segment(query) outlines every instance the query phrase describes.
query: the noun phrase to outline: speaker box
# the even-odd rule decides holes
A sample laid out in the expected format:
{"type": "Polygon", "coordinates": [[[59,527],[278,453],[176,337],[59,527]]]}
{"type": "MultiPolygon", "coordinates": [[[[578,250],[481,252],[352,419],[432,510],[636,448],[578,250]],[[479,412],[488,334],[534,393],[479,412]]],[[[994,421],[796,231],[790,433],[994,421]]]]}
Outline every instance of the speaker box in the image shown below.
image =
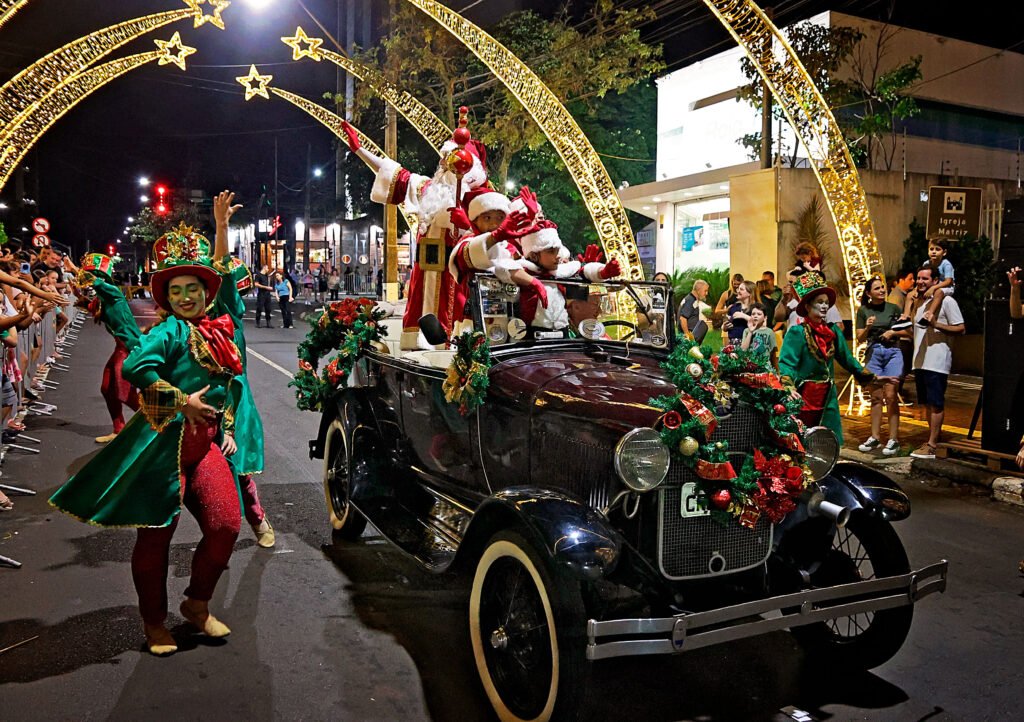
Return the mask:
{"type": "Polygon", "coordinates": [[[1024,319],[1014,320],[1010,318],[1007,300],[991,300],[986,303],[985,318],[982,437],[982,449],[1015,455],[1019,450],[1024,428],[1024,319]]]}

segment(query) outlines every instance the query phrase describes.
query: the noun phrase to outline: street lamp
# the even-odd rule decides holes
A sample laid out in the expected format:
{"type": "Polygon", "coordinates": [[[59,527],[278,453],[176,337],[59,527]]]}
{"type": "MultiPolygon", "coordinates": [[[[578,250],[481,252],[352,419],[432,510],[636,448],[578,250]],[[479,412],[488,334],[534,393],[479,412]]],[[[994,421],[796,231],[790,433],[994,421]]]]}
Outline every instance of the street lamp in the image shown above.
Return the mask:
{"type": "Polygon", "coordinates": [[[140,176],[138,180],[139,187],[145,187],[149,186],[150,182],[149,178],[144,176],[140,176]]]}
{"type": "Polygon", "coordinates": [[[6,210],[8,209],[8,205],[6,203],[0,202],[0,210],[6,210]]]}
{"type": "Polygon", "coordinates": [[[256,11],[262,11],[272,4],[273,0],[245,0],[245,4],[251,8],[256,11]]]}
{"type": "Polygon", "coordinates": [[[505,187],[508,192],[512,192],[516,187],[516,182],[510,179],[506,180],[505,187]]]}
{"type": "Polygon", "coordinates": [[[140,203],[144,203],[143,204],[147,203],[149,199],[147,195],[140,195],[139,199],[140,203]]]}
{"type": "Polygon", "coordinates": [[[127,219],[128,224],[129,223],[133,223],[135,219],[131,216],[130,215],[127,219]]]}
{"type": "Polygon", "coordinates": [[[323,172],[321,168],[317,167],[318,168],[314,168],[313,173],[314,177],[319,178],[322,176],[323,172]]]}

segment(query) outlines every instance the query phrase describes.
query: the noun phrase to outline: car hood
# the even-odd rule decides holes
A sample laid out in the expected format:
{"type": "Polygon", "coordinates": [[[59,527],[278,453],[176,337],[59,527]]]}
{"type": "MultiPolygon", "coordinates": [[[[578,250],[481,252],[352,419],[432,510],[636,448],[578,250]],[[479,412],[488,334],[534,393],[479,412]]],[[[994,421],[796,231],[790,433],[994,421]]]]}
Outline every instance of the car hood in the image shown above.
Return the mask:
{"type": "Polygon", "coordinates": [[[628,360],[600,362],[583,353],[549,354],[505,360],[491,370],[491,394],[523,406],[529,414],[555,414],[586,418],[588,422],[619,429],[653,425],[662,412],[649,404],[650,398],[676,394],[676,388],[666,377],[655,358],[635,357],[628,360]]]}

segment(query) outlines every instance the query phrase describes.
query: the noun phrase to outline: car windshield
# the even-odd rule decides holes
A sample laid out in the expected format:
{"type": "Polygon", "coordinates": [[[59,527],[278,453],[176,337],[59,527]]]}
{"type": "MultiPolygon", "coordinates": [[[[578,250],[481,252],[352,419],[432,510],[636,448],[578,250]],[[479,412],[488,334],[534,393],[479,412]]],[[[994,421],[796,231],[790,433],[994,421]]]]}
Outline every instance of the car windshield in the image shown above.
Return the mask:
{"type": "Polygon", "coordinates": [[[672,329],[671,290],[666,284],[645,282],[622,282],[592,283],[582,280],[542,280],[547,297],[546,306],[538,299],[539,294],[531,289],[523,290],[513,284],[504,283],[493,276],[480,274],[473,280],[474,320],[478,328],[486,333],[493,347],[523,341],[541,341],[571,339],[596,340],[640,345],[660,349],[670,349],[672,329]]]}

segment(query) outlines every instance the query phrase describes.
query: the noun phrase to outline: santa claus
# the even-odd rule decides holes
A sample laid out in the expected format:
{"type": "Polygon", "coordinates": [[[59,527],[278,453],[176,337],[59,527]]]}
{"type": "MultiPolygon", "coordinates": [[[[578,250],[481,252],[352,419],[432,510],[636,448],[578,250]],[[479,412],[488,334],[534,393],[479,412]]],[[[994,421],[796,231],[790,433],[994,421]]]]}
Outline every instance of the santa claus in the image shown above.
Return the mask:
{"type": "Polygon", "coordinates": [[[471,228],[461,228],[452,223],[449,210],[459,206],[462,199],[455,197],[485,186],[487,182],[486,151],[483,145],[470,137],[463,115],[452,139],[441,147],[441,160],[433,178],[412,173],[390,158],[376,156],[361,146],[357,133],[349,124],[343,123],[350,150],[356,154],[374,170],[376,177],[371,192],[371,201],[387,204],[402,204],[406,212],[417,216],[419,221],[417,238],[413,250],[413,266],[408,288],[408,302],[403,316],[402,349],[431,348],[419,332],[418,324],[421,316],[434,313],[449,336],[459,333],[465,313],[466,298],[464,287],[448,270],[450,258],[461,237],[472,233],[471,228]]]}

